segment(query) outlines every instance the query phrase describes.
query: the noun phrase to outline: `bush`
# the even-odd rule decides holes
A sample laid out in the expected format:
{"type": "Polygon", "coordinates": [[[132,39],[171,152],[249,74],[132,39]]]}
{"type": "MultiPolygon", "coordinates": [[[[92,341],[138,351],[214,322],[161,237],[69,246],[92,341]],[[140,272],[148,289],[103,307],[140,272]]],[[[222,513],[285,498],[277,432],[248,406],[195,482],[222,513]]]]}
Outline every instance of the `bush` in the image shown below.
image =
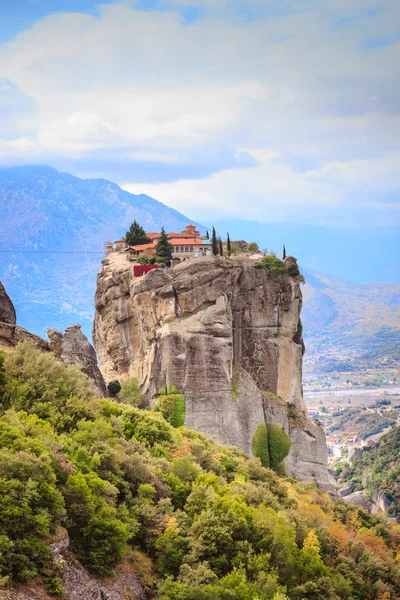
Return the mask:
{"type": "Polygon", "coordinates": [[[138,382],[136,378],[132,378],[122,383],[120,392],[119,396],[125,403],[135,405],[139,405],[141,401],[141,393],[140,388],[138,382]]]}
{"type": "Polygon", "coordinates": [[[259,458],[263,466],[271,468],[281,473],[284,469],[282,462],[289,452],[291,445],[290,437],[286,434],[280,426],[273,424],[269,424],[261,423],[256,429],[252,441],[252,451],[254,456],[259,458]]]}
{"type": "Polygon", "coordinates": [[[24,342],[17,345],[15,350],[7,355],[5,364],[7,376],[3,391],[2,405],[3,411],[12,406],[15,410],[23,410],[29,413],[36,413],[40,418],[47,419],[55,426],[58,431],[68,431],[76,427],[77,422],[83,418],[89,419],[94,418],[93,403],[95,393],[92,384],[86,375],[75,365],[66,365],[60,362],[51,354],[38,351],[31,342],[24,342]]]}
{"type": "Polygon", "coordinates": [[[297,264],[293,263],[287,267],[287,271],[291,277],[295,277],[300,275],[300,272],[297,264]]]}
{"type": "Polygon", "coordinates": [[[251,253],[255,253],[259,252],[259,247],[257,243],[256,242],[252,242],[248,244],[247,248],[247,252],[251,253]]]}
{"type": "Polygon", "coordinates": [[[119,393],[121,389],[121,385],[119,381],[117,380],[112,380],[107,386],[107,390],[111,396],[115,396],[119,393]]]}
{"type": "Polygon", "coordinates": [[[254,456],[260,459],[261,463],[264,467],[270,467],[270,461],[268,445],[268,432],[266,424],[262,422],[256,429],[253,436],[252,441],[252,452],[254,456]]]}
{"type": "Polygon", "coordinates": [[[264,256],[260,261],[255,264],[255,268],[260,269],[265,269],[270,276],[273,277],[283,274],[286,274],[286,269],[283,261],[273,256],[264,256]]]}
{"type": "Polygon", "coordinates": [[[174,427],[179,427],[184,425],[185,419],[185,413],[186,409],[184,396],[172,384],[159,389],[159,398],[154,410],[160,411],[165,420],[169,422],[174,427]]]}
{"type": "Polygon", "coordinates": [[[144,255],[140,255],[137,259],[136,262],[141,265],[145,265],[150,264],[151,257],[149,255],[143,254],[144,255]]]}

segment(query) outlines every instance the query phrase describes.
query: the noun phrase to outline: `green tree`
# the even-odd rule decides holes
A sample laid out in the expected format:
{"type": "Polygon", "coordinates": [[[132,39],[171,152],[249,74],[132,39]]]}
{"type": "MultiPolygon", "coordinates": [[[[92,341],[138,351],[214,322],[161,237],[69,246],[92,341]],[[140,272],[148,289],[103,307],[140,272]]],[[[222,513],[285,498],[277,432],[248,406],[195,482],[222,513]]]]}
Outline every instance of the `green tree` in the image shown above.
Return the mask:
{"type": "Polygon", "coordinates": [[[207,229],[206,232],[206,239],[209,240],[209,233],[207,229]]]}
{"type": "Polygon", "coordinates": [[[141,400],[141,394],[140,387],[136,378],[132,378],[122,383],[120,392],[119,396],[125,403],[135,405],[139,405],[141,400]]]}
{"type": "Polygon", "coordinates": [[[111,380],[107,386],[107,390],[111,396],[115,396],[119,393],[121,389],[121,385],[119,381],[117,380],[111,380]]]}
{"type": "Polygon", "coordinates": [[[283,431],[282,427],[269,423],[270,424],[261,423],[256,429],[252,439],[252,449],[253,455],[259,458],[263,466],[272,468],[274,470],[281,471],[283,467],[282,462],[289,452],[291,445],[290,437],[283,431]]]}
{"type": "Polygon", "coordinates": [[[223,256],[223,246],[221,238],[219,236],[219,252],[220,256],[223,256]]]}
{"type": "Polygon", "coordinates": [[[231,242],[230,237],[228,232],[227,235],[227,252],[228,256],[231,256],[231,242]]]}
{"type": "Polygon", "coordinates": [[[150,256],[146,254],[143,254],[139,256],[136,261],[137,263],[143,265],[150,264],[151,258],[150,256]]]}
{"type": "Polygon", "coordinates": [[[250,253],[255,253],[259,252],[259,247],[257,243],[255,242],[250,242],[247,247],[247,251],[250,253]]]}
{"type": "Polygon", "coordinates": [[[145,232],[143,228],[135,220],[130,226],[128,230],[125,235],[125,239],[126,243],[130,246],[137,245],[141,245],[145,244],[150,243],[151,240],[147,237],[145,232]]]}
{"type": "Polygon", "coordinates": [[[268,439],[268,432],[266,424],[262,423],[263,424],[258,425],[254,433],[252,440],[252,452],[254,456],[259,458],[263,466],[269,468],[270,466],[269,448],[268,439]]]}
{"type": "Polygon", "coordinates": [[[212,243],[211,241],[212,252],[213,256],[217,256],[218,252],[218,245],[216,233],[215,228],[213,225],[212,234],[212,243]]]}
{"type": "Polygon", "coordinates": [[[156,258],[157,262],[161,261],[164,262],[168,262],[172,260],[173,247],[170,243],[164,228],[162,228],[160,237],[157,242],[156,251],[156,258]]]}
{"type": "Polygon", "coordinates": [[[283,255],[282,259],[284,260],[286,257],[286,248],[284,244],[283,247],[283,255]]]}

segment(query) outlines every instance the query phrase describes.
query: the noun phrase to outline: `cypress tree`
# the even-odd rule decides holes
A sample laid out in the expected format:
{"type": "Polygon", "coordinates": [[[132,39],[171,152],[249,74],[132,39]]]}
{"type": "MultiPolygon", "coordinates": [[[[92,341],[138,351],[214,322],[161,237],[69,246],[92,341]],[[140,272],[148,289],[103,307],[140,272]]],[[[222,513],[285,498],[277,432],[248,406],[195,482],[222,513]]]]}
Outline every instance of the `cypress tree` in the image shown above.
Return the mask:
{"type": "Polygon", "coordinates": [[[228,232],[227,235],[227,253],[229,257],[231,254],[231,242],[230,237],[228,232]]]}
{"type": "Polygon", "coordinates": [[[156,262],[167,262],[172,260],[173,247],[170,243],[164,228],[162,228],[160,237],[157,242],[156,251],[156,262]]]}
{"type": "Polygon", "coordinates": [[[209,240],[209,233],[207,229],[206,232],[206,239],[209,240]]]}
{"type": "Polygon", "coordinates": [[[143,228],[135,220],[130,226],[128,230],[125,235],[125,239],[126,243],[130,246],[137,245],[142,245],[150,242],[151,240],[147,237],[145,232],[143,228]]]}
{"type": "Polygon", "coordinates": [[[213,256],[217,256],[218,252],[218,246],[216,234],[214,225],[213,227],[212,232],[212,252],[213,256]]]}
{"type": "Polygon", "coordinates": [[[286,257],[286,248],[284,244],[283,246],[283,259],[287,258],[286,257]]]}
{"type": "Polygon", "coordinates": [[[223,247],[221,238],[219,238],[219,252],[222,257],[223,255],[223,247]]]}

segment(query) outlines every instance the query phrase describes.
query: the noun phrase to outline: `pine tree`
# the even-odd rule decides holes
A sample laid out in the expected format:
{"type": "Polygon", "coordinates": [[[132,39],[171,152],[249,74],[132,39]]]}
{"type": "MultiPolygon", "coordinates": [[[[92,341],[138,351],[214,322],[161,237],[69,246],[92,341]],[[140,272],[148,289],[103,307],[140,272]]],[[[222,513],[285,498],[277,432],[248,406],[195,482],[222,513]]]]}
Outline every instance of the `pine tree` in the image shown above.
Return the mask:
{"type": "Polygon", "coordinates": [[[209,233],[207,229],[206,232],[206,239],[209,240],[209,233]]]}
{"type": "Polygon", "coordinates": [[[223,255],[223,247],[221,238],[219,238],[219,252],[222,257],[223,255]]]}
{"type": "Polygon", "coordinates": [[[283,246],[283,259],[287,258],[286,257],[286,248],[284,244],[283,246]]]}
{"type": "Polygon", "coordinates": [[[215,227],[213,227],[212,232],[212,252],[213,256],[217,256],[218,252],[218,244],[215,229],[215,227]]]}
{"type": "Polygon", "coordinates": [[[164,228],[162,228],[160,237],[157,242],[156,251],[156,262],[167,262],[172,260],[173,247],[170,243],[164,228]]]}
{"type": "Polygon", "coordinates": [[[138,245],[142,245],[148,243],[151,241],[146,235],[144,230],[135,220],[130,226],[128,230],[125,235],[125,240],[128,246],[138,245]]]}
{"type": "Polygon", "coordinates": [[[230,237],[228,232],[227,235],[227,252],[228,256],[231,256],[231,242],[230,237]]]}

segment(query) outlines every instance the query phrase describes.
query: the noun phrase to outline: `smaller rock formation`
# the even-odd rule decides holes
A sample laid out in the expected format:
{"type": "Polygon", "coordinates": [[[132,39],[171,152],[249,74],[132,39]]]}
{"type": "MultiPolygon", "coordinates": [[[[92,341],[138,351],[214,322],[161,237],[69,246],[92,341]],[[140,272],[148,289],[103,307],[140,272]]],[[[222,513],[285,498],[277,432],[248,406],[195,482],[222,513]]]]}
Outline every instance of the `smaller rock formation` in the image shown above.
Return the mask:
{"type": "Polygon", "coordinates": [[[2,283],[0,281],[0,322],[9,324],[14,325],[16,324],[16,312],[12,302],[7,293],[2,283]]]}
{"type": "Polygon", "coordinates": [[[97,357],[94,349],[86,337],[81,330],[81,324],[68,327],[63,335],[60,331],[50,328],[47,332],[50,341],[49,345],[50,349],[60,360],[66,364],[76,364],[80,366],[82,371],[92,380],[99,396],[102,397],[106,395],[106,388],[105,383],[97,364],[97,357]]]}

